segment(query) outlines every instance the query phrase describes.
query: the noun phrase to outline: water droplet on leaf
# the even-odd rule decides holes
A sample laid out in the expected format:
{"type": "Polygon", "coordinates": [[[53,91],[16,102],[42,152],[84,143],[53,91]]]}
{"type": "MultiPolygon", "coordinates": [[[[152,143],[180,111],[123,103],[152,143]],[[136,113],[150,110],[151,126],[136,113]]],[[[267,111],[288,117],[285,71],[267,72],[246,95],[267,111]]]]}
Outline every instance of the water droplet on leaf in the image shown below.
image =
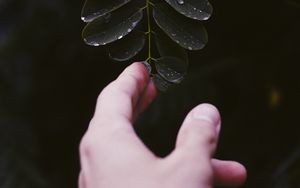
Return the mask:
{"type": "Polygon", "coordinates": [[[184,4],[184,0],[177,0],[178,4],[183,5],[184,4]]]}

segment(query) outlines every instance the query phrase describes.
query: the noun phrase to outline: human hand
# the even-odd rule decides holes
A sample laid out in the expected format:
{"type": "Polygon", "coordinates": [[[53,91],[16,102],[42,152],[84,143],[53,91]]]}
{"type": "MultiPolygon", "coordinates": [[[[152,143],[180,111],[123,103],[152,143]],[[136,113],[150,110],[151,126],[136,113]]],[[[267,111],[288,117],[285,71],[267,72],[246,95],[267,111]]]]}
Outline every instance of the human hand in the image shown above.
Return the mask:
{"type": "Polygon", "coordinates": [[[241,164],[231,161],[223,161],[211,158],[216,148],[220,127],[220,117],[216,108],[207,104],[200,105],[193,109],[187,116],[182,125],[177,138],[176,147],[172,153],[165,158],[156,157],[152,152],[148,150],[135,133],[132,125],[138,114],[146,108],[156,96],[156,90],[145,67],[140,63],[135,63],[130,66],[114,81],[105,88],[101,93],[98,99],[95,113],[89,127],[80,144],[81,170],[79,181],[79,188],[119,188],[123,187],[128,188],[210,188],[215,185],[232,186],[237,186],[243,183],[246,178],[246,170],[241,164]]]}

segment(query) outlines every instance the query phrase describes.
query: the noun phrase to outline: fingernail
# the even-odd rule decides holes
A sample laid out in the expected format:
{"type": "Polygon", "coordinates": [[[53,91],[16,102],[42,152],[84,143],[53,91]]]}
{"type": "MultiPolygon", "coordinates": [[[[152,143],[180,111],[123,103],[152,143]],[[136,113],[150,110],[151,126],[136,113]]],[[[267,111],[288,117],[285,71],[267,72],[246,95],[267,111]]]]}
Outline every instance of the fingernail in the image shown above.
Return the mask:
{"type": "Polygon", "coordinates": [[[218,110],[213,105],[207,104],[201,104],[192,111],[192,118],[195,119],[200,120],[204,120],[209,122],[216,126],[219,126],[220,124],[220,116],[218,110]]]}
{"type": "Polygon", "coordinates": [[[146,61],[141,61],[143,62],[139,62],[142,63],[144,65],[147,70],[150,76],[152,69],[152,68],[150,64],[146,61]]]}

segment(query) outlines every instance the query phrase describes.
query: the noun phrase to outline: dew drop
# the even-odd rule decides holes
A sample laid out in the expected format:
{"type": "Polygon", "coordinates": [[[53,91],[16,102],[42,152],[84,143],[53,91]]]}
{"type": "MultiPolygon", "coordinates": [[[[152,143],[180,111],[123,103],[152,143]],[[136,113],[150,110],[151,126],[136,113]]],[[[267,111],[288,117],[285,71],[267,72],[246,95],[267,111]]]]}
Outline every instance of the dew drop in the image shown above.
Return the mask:
{"type": "Polygon", "coordinates": [[[100,46],[100,44],[95,42],[90,45],[94,46],[100,46]]]}
{"type": "Polygon", "coordinates": [[[204,19],[202,20],[207,20],[211,17],[208,16],[206,16],[202,18],[204,19]]]}
{"type": "Polygon", "coordinates": [[[177,0],[177,3],[181,5],[185,4],[184,3],[184,0],[177,0]]]}
{"type": "Polygon", "coordinates": [[[118,39],[122,39],[123,37],[121,34],[118,38],[118,39]]]}
{"type": "Polygon", "coordinates": [[[192,47],[188,47],[189,50],[193,50],[193,48],[192,47]]]}
{"type": "Polygon", "coordinates": [[[135,27],[136,26],[138,22],[133,22],[132,25],[132,27],[135,27]]]}

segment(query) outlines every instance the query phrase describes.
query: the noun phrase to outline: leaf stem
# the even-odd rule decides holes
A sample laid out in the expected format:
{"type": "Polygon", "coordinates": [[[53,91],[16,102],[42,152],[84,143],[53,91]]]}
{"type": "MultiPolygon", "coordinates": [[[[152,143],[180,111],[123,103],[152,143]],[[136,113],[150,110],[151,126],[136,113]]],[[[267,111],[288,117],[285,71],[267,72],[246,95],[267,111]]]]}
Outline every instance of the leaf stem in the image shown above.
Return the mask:
{"type": "Polygon", "coordinates": [[[149,1],[151,0],[147,0],[146,3],[147,19],[147,23],[148,27],[147,31],[148,39],[148,57],[147,59],[148,63],[151,63],[152,58],[151,49],[151,42],[152,34],[151,36],[152,32],[151,21],[150,13],[151,15],[150,10],[150,5],[154,5],[149,1]]]}

